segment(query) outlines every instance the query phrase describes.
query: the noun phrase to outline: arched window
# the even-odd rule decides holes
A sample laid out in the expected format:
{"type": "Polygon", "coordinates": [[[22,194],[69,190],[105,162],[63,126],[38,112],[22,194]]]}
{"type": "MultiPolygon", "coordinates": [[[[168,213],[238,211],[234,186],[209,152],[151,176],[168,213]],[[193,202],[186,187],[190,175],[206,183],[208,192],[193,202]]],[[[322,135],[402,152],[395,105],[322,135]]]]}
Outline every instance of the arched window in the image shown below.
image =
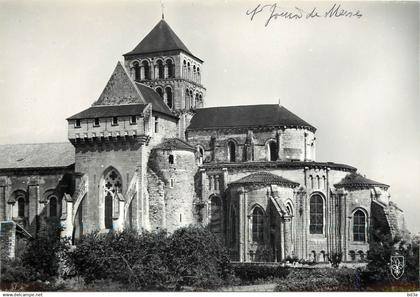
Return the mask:
{"type": "Polygon", "coordinates": [[[144,79],[149,80],[150,80],[150,67],[148,61],[143,61],[142,63],[144,74],[144,79]]]}
{"type": "Polygon", "coordinates": [[[162,61],[160,60],[159,59],[156,63],[158,70],[158,77],[159,79],[163,79],[164,77],[164,66],[162,61]]]}
{"type": "Polygon", "coordinates": [[[320,177],[318,175],[316,176],[317,182],[317,189],[321,189],[320,177]]]}
{"type": "Polygon", "coordinates": [[[198,165],[202,165],[204,158],[204,150],[201,146],[197,145],[199,146],[196,146],[196,158],[198,165]]]}
{"type": "Polygon", "coordinates": [[[104,177],[104,207],[105,215],[104,213],[105,229],[113,229],[113,202],[116,194],[121,192],[122,188],[122,180],[120,175],[115,169],[111,169],[104,177]]]}
{"type": "Polygon", "coordinates": [[[174,69],[172,60],[168,59],[167,61],[166,59],[167,74],[168,78],[173,78],[174,76],[174,69]]]}
{"type": "Polygon", "coordinates": [[[360,210],[358,210],[354,213],[353,218],[353,240],[356,241],[361,242],[365,242],[366,240],[366,234],[365,236],[366,230],[366,217],[364,212],[360,210]]]}
{"type": "Polygon", "coordinates": [[[264,214],[263,210],[259,207],[255,207],[252,213],[252,241],[255,242],[260,242],[258,243],[264,242],[264,214]]]}
{"type": "Polygon", "coordinates": [[[139,80],[141,79],[140,74],[140,66],[138,62],[134,62],[133,64],[134,74],[134,78],[135,80],[139,80]]]}
{"type": "Polygon", "coordinates": [[[326,260],[326,255],[325,251],[322,250],[319,255],[319,262],[325,262],[326,260]]]}
{"type": "Polygon", "coordinates": [[[313,195],[310,200],[310,234],[323,234],[323,220],[324,216],[323,211],[323,198],[319,195],[313,195]]]}
{"type": "Polygon", "coordinates": [[[276,161],[278,159],[277,144],[275,141],[269,141],[267,145],[267,152],[268,158],[266,158],[270,161],[276,161]]]}
{"type": "Polygon", "coordinates": [[[168,160],[169,164],[174,164],[174,155],[170,154],[172,155],[169,155],[168,160]]]}
{"type": "Polygon", "coordinates": [[[185,109],[189,109],[190,106],[189,89],[186,89],[185,92],[185,109]]]}
{"type": "Polygon", "coordinates": [[[287,203],[286,206],[287,214],[293,216],[293,210],[291,205],[289,204],[291,203],[287,203]]]}
{"type": "Polygon", "coordinates": [[[233,141],[229,141],[228,144],[228,148],[229,162],[235,162],[236,160],[236,146],[234,142],[233,141]]]}
{"type": "Polygon", "coordinates": [[[58,202],[56,197],[55,196],[51,196],[49,200],[49,216],[52,217],[57,217],[58,213],[58,202]]]}
{"type": "Polygon", "coordinates": [[[166,87],[165,89],[167,102],[166,102],[169,108],[173,108],[173,102],[172,89],[170,87],[166,87]]]}
{"type": "Polygon", "coordinates": [[[23,197],[19,197],[17,201],[18,203],[18,217],[25,217],[25,198],[23,197]]]}
{"type": "Polygon", "coordinates": [[[210,231],[216,234],[221,235],[222,230],[221,227],[221,201],[219,197],[215,196],[214,195],[211,199],[210,212],[210,231]]]}
{"type": "Polygon", "coordinates": [[[310,188],[314,189],[312,188],[314,188],[313,177],[311,174],[309,177],[310,184],[310,188]]]}
{"type": "Polygon", "coordinates": [[[161,87],[157,87],[156,90],[156,92],[161,96],[159,97],[163,98],[163,91],[161,87]]]}

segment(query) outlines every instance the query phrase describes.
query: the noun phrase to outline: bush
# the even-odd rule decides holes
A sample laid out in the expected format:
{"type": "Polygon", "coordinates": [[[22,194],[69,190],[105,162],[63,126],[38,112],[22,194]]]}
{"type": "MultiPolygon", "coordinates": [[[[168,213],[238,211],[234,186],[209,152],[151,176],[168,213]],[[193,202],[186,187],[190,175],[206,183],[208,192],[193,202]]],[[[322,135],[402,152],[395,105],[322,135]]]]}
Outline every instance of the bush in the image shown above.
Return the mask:
{"type": "Polygon", "coordinates": [[[291,270],[287,278],[278,282],[278,285],[275,290],[278,291],[348,291],[355,291],[361,289],[358,280],[358,271],[353,269],[345,268],[338,269],[328,268],[324,268],[320,269],[316,268],[296,268],[291,270]]]}
{"type": "Polygon", "coordinates": [[[22,263],[37,272],[39,280],[47,280],[52,278],[58,276],[58,271],[60,260],[59,255],[67,253],[70,246],[68,241],[60,238],[60,233],[62,228],[58,219],[53,219],[47,218],[45,222],[41,227],[35,239],[34,239],[28,243],[22,255],[22,263]]]}
{"type": "Polygon", "coordinates": [[[233,270],[236,277],[240,278],[243,284],[252,284],[258,281],[277,278],[284,278],[288,275],[290,271],[288,267],[277,266],[257,265],[250,263],[244,263],[233,266],[233,270]]]}
{"type": "Polygon", "coordinates": [[[213,288],[223,283],[229,276],[229,262],[226,251],[215,235],[201,227],[188,227],[179,229],[170,236],[165,232],[144,232],[139,234],[135,231],[126,230],[121,232],[114,232],[104,235],[96,232],[83,236],[74,251],[70,253],[77,275],[82,276],[88,284],[101,280],[109,280],[128,285],[128,290],[158,290],[179,289],[185,286],[191,286],[195,288],[213,288]]]}
{"type": "Polygon", "coordinates": [[[336,252],[334,252],[330,254],[332,255],[328,255],[328,260],[333,268],[338,268],[340,263],[342,262],[342,253],[336,252]]]}
{"type": "Polygon", "coordinates": [[[379,233],[374,235],[376,240],[372,240],[367,258],[368,262],[367,268],[362,274],[362,285],[368,290],[382,291],[397,290],[406,291],[411,290],[415,290],[419,288],[419,281],[418,277],[419,273],[419,246],[418,242],[412,241],[405,241],[398,237],[392,238],[390,234],[384,234],[379,233]],[[398,255],[404,256],[405,264],[404,273],[400,279],[396,280],[391,274],[390,268],[391,256],[398,255]]]}
{"type": "Polygon", "coordinates": [[[170,238],[168,248],[168,253],[167,258],[170,269],[177,278],[177,286],[191,286],[197,288],[213,288],[223,284],[230,274],[230,264],[227,251],[219,238],[207,229],[200,227],[192,227],[182,228],[175,231],[170,238]]]}

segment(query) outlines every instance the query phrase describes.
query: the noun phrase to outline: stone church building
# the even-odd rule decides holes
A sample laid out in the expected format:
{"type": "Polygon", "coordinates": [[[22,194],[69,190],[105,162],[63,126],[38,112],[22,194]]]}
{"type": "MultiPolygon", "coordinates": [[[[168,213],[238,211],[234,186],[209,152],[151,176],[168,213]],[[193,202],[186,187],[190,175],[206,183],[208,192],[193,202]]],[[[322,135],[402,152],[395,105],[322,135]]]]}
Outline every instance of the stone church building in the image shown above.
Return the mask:
{"type": "Polygon", "coordinates": [[[67,117],[69,143],[49,143],[0,146],[0,221],[13,221],[34,236],[46,217],[59,217],[64,228],[63,236],[71,236],[75,243],[84,234],[97,230],[103,232],[133,228],[139,231],[165,229],[171,232],[180,227],[195,224],[205,225],[218,235],[228,248],[234,261],[281,261],[289,257],[326,262],[328,254],[338,251],[343,253],[345,261],[358,261],[364,258],[369,247],[370,234],[379,224],[394,234],[404,229],[403,213],[390,199],[387,185],[367,178],[357,173],[356,168],[343,164],[316,161],[316,128],[284,107],[274,104],[204,108],[206,88],[202,85],[203,60],[192,54],[163,18],[134,49],[124,55],[124,62],[117,64],[100,97],[83,111],[67,117]]]}

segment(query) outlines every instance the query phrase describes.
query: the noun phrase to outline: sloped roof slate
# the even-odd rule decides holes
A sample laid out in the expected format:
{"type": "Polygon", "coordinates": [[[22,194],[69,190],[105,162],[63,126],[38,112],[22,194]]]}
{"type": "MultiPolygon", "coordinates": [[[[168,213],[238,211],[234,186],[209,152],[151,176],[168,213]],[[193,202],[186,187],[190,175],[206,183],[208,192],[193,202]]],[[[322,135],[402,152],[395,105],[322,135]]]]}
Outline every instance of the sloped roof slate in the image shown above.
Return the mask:
{"type": "Polygon", "coordinates": [[[93,106],[86,109],[68,118],[69,120],[78,119],[99,118],[108,117],[121,116],[142,115],[143,111],[147,105],[145,104],[128,104],[124,105],[109,105],[93,106]]]}
{"type": "Polygon", "coordinates": [[[132,51],[123,55],[131,55],[144,54],[169,51],[179,50],[189,54],[193,56],[189,50],[181,40],[171,28],[163,18],[158,23],[142,40],[132,51]]]}
{"type": "Polygon", "coordinates": [[[28,144],[14,144],[0,145],[0,169],[12,169],[35,168],[66,167],[67,167],[75,163],[75,148],[68,142],[63,143],[50,143],[28,144]]]}
{"type": "Polygon", "coordinates": [[[334,185],[334,186],[338,188],[343,187],[366,186],[375,186],[388,188],[390,186],[367,178],[357,173],[351,173],[347,175],[342,179],[342,180],[334,185]]]}
{"type": "Polygon", "coordinates": [[[232,128],[253,127],[276,126],[305,127],[315,132],[316,128],[288,110],[284,107],[277,104],[267,104],[265,105],[254,105],[236,106],[216,107],[197,109],[195,114],[191,120],[190,125],[187,130],[213,129],[222,128],[232,128]]]}
{"type": "Polygon", "coordinates": [[[188,143],[178,138],[167,138],[160,144],[155,147],[156,149],[171,150],[182,150],[195,151],[195,148],[188,143]]]}
{"type": "Polygon", "coordinates": [[[238,180],[231,183],[229,184],[231,185],[235,185],[258,184],[273,185],[271,184],[282,185],[287,185],[292,186],[294,187],[299,185],[299,183],[294,182],[277,175],[267,172],[257,172],[244,177],[238,180]]]}

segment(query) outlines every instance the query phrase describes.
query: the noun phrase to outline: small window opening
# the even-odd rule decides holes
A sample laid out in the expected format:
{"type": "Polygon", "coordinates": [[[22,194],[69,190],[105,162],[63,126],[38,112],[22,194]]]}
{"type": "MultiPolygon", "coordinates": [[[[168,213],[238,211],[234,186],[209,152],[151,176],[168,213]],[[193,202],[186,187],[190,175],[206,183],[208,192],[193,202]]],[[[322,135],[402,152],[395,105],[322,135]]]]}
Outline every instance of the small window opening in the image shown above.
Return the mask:
{"type": "Polygon", "coordinates": [[[94,121],[94,126],[99,126],[100,124],[99,118],[95,118],[94,121]]]}
{"type": "Polygon", "coordinates": [[[171,178],[170,181],[170,187],[173,188],[174,186],[174,178],[171,178]]]}
{"type": "Polygon", "coordinates": [[[118,117],[113,117],[112,120],[112,124],[114,125],[118,125],[118,117]]]}
{"type": "Polygon", "coordinates": [[[130,121],[131,124],[136,124],[137,120],[136,116],[131,116],[130,121]]]}
{"type": "Polygon", "coordinates": [[[169,164],[174,164],[174,156],[173,155],[169,155],[168,162],[169,160],[169,164]]]}
{"type": "Polygon", "coordinates": [[[155,129],[155,133],[159,132],[158,131],[158,125],[159,127],[158,122],[158,117],[155,117],[155,123],[154,127],[155,129]]]}
{"type": "Polygon", "coordinates": [[[75,128],[80,128],[81,127],[81,123],[80,119],[77,119],[75,122],[75,128]]]}

